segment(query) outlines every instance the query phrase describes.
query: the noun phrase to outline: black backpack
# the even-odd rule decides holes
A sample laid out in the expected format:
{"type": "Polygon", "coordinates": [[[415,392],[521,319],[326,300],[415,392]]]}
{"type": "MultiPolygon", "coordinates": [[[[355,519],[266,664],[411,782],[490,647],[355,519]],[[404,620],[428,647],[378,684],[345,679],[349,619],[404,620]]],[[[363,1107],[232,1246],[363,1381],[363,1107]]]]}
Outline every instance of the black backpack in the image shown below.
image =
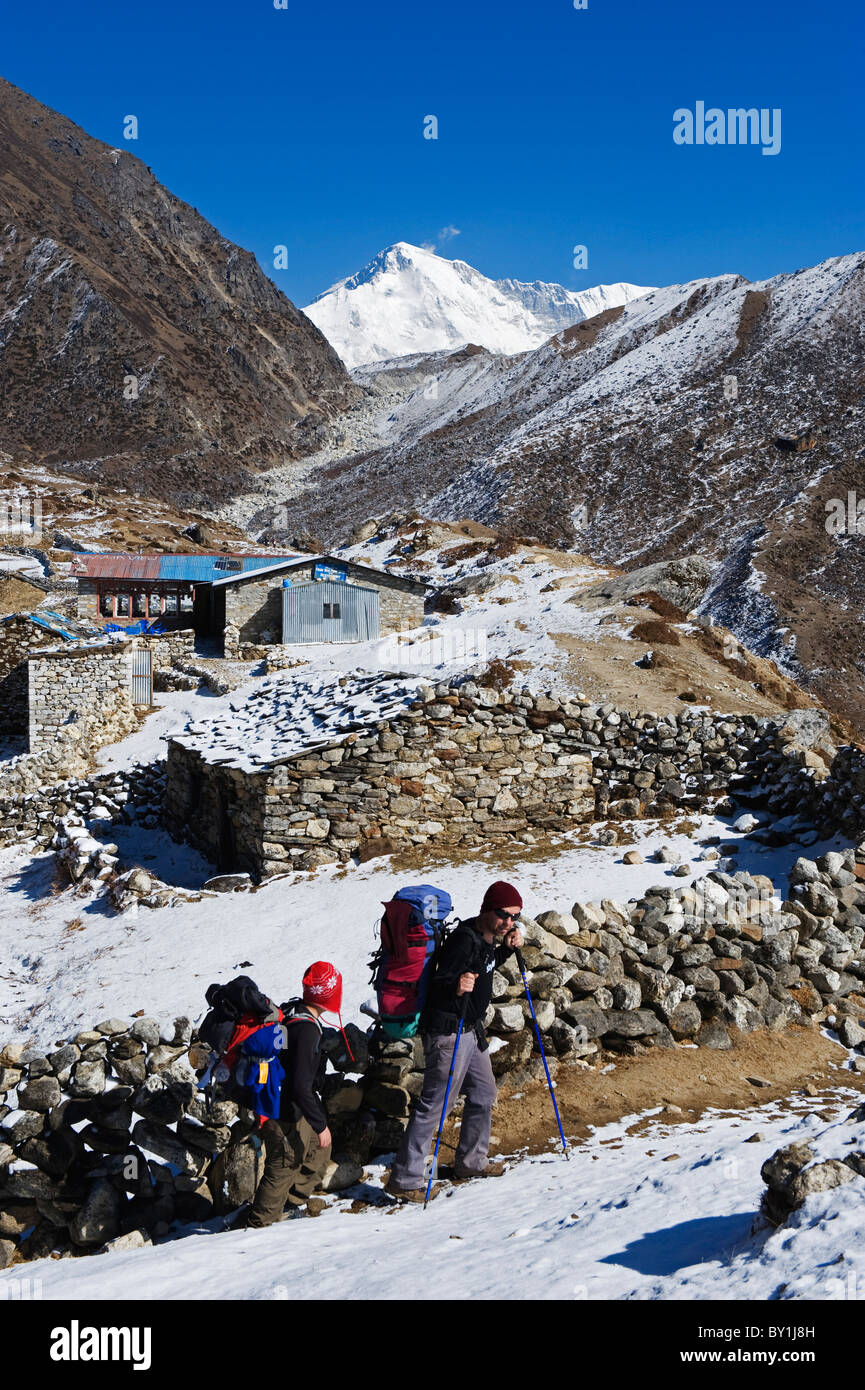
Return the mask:
{"type": "Polygon", "coordinates": [[[278,1011],[272,1001],[260,991],[253,980],[249,977],[242,975],[223,985],[218,983],[211,984],[204,995],[210,1008],[198,1029],[198,1038],[220,1057],[227,1051],[239,1019],[244,1016],[251,1016],[262,1023],[278,1021],[278,1011]]]}

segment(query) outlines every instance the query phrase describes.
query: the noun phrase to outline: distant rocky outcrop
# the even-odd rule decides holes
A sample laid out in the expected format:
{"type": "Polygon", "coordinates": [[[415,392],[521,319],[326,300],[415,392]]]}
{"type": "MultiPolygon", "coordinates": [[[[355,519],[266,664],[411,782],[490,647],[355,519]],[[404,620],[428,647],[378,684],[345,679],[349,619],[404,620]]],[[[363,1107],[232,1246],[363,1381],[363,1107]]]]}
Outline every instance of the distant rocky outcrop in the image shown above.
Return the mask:
{"type": "Polygon", "coordinates": [[[696,555],[659,562],[605,580],[569,600],[588,608],[616,603],[629,603],[643,595],[656,595],[684,615],[699,604],[709,586],[714,566],[704,557],[696,555]]]}
{"type": "Polygon", "coordinates": [[[196,210],[172,195],[128,148],[113,149],[15,87],[0,79],[0,391],[4,404],[4,448],[19,460],[39,461],[101,481],[133,485],[138,492],[185,505],[209,506],[237,491],[256,471],[311,451],[328,421],[356,393],[341,363],[318,329],[267,279],[252,254],[226,240],[196,210]]]}

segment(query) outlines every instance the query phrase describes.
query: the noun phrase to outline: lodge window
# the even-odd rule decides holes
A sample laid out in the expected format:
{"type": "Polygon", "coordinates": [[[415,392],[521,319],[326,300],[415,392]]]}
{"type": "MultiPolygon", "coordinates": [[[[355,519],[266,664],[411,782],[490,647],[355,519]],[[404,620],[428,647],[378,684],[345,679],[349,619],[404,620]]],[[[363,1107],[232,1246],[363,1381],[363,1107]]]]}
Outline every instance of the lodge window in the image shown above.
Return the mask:
{"type": "Polygon", "coordinates": [[[163,609],[163,594],[156,592],[151,592],[148,596],[148,617],[155,618],[162,615],[163,609]]]}
{"type": "Polygon", "coordinates": [[[178,611],[178,596],[176,592],[169,592],[164,595],[164,613],[169,614],[176,614],[178,611]]]}
{"type": "Polygon", "coordinates": [[[126,617],[130,616],[130,598],[128,594],[119,594],[116,598],[116,616],[121,617],[126,617]]]}
{"type": "Polygon", "coordinates": [[[132,596],[132,616],[136,618],[142,618],[146,616],[146,595],[142,592],[135,592],[132,596]]]}
{"type": "Polygon", "coordinates": [[[181,592],[180,597],[180,612],[191,612],[193,609],[193,596],[191,592],[181,592]]]}
{"type": "Polygon", "coordinates": [[[110,617],[114,617],[114,593],[104,592],[100,594],[99,603],[99,611],[101,616],[110,617]]]}
{"type": "Polygon", "coordinates": [[[323,603],[323,617],[326,619],[339,619],[341,615],[340,612],[340,603],[323,603]]]}

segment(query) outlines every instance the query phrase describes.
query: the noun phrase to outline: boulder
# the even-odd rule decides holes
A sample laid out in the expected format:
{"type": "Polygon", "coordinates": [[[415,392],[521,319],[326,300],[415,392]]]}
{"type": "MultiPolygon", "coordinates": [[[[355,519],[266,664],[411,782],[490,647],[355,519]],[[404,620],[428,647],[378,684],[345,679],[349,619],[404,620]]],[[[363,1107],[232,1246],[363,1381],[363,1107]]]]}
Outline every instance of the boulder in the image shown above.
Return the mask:
{"type": "Polygon", "coordinates": [[[228,1204],[234,1208],[245,1202],[252,1202],[264,1169],[264,1154],[260,1139],[255,1135],[250,1135],[239,1142],[231,1143],[225,1153],[222,1174],[225,1184],[228,1204]]]}
{"type": "Polygon", "coordinates": [[[101,1094],[105,1087],[106,1076],[104,1062],[98,1058],[90,1061],[82,1059],[73,1066],[68,1086],[70,1094],[74,1097],[91,1097],[101,1094]]]}
{"type": "Polygon", "coordinates": [[[18,1091],[19,1105],[25,1109],[46,1113],[54,1106],[60,1103],[61,1097],[61,1087],[55,1076],[39,1076],[22,1084],[18,1091]]]}
{"type": "Polygon", "coordinates": [[[494,1076],[507,1080],[509,1073],[527,1061],[532,1054],[533,1046],[533,1035],[527,1028],[510,1036],[505,1046],[491,1052],[491,1063],[494,1076]]]}
{"type": "Polygon", "coordinates": [[[72,1217],[69,1223],[70,1236],[77,1245],[96,1246],[114,1238],[118,1233],[121,1198],[119,1193],[107,1179],[97,1179],[93,1184],[82,1206],[72,1217]]]}
{"type": "Polygon", "coordinates": [[[525,1026],[525,1019],[522,1005],[518,1002],[511,1004],[495,1004],[493,1012],[492,1028],[507,1033],[521,1032],[525,1026]]]}
{"type": "Polygon", "coordinates": [[[831,1159],[824,1162],[817,1163],[796,1173],[787,1186],[786,1195],[793,1206],[799,1206],[809,1195],[830,1190],[854,1180],[857,1176],[856,1172],[841,1160],[831,1159]]]}
{"type": "Polygon", "coordinates": [[[156,1047],[160,1040],[160,1026],[157,1020],[151,1017],[141,1017],[133,1020],[129,1031],[132,1037],[140,1041],[149,1047],[156,1047]]]}
{"type": "Polygon", "coordinates": [[[131,1025],[129,1019],[110,1018],[96,1024],[96,1030],[100,1035],[111,1036],[129,1031],[131,1025]]]}
{"type": "Polygon", "coordinates": [[[711,1018],[704,1021],[694,1039],[698,1046],[703,1046],[717,1050],[725,1050],[732,1047],[732,1041],[727,1030],[719,1019],[711,1018]]]}
{"type": "Polygon", "coordinates": [[[691,555],[675,559],[657,562],[604,580],[587,590],[577,594],[565,601],[577,603],[584,607],[606,607],[616,603],[627,604],[632,596],[645,593],[656,595],[685,614],[697,606],[710,585],[714,567],[707,558],[700,555],[691,555]]]}
{"type": "Polygon", "coordinates": [[[692,999],[683,999],[670,1014],[668,1020],[668,1025],[675,1039],[680,1041],[694,1039],[702,1026],[702,1019],[699,1009],[692,999]]]}
{"type": "Polygon", "coordinates": [[[137,1121],[132,1131],[132,1138],[135,1144],[148,1153],[154,1154],[184,1173],[201,1174],[206,1166],[206,1160],[200,1151],[191,1149],[179,1136],[163,1125],[147,1119],[142,1119],[137,1121]]]}
{"type": "Polygon", "coordinates": [[[365,1095],[366,1104],[383,1115],[389,1117],[399,1117],[408,1116],[411,1097],[405,1089],[396,1085],[385,1083],[374,1083],[367,1088],[365,1095]]]}
{"type": "Polygon", "coordinates": [[[353,1186],[362,1181],[365,1172],[361,1165],[351,1160],[344,1160],[337,1162],[332,1160],[327,1167],[321,1179],[320,1185],[325,1192],[339,1192],[353,1186]]]}
{"type": "Polygon", "coordinates": [[[253,885],[250,875],[244,872],[218,875],[206,881],[203,886],[205,891],[216,892],[231,892],[248,889],[253,885]]]}

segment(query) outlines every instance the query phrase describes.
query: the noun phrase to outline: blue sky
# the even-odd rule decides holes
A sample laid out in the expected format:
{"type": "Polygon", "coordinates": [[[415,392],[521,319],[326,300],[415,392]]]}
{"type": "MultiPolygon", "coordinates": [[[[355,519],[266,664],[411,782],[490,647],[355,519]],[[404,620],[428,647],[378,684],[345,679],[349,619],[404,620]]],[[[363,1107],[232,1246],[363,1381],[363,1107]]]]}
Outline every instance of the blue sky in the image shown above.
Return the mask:
{"type": "Polygon", "coordinates": [[[114,0],[43,0],[32,8],[4,1],[1,74],[112,145],[127,145],[176,194],[195,206],[227,236],[254,251],[275,282],[301,306],[394,241],[433,242],[443,226],[461,231],[438,247],[490,276],[557,281],[575,290],[608,281],[662,284],[734,270],[755,279],[865,247],[865,105],[861,97],[865,42],[861,0],[677,4],[632,0],[590,0],[582,11],[569,0],[326,1],[290,0],[282,11],[270,0],[152,0],[143,5],[114,0]],[[753,146],[676,146],[672,112],[700,100],[708,106],[782,109],[782,144],[774,157],[753,146]],[[123,117],[138,116],[139,139],[123,141],[123,117]],[[573,269],[573,246],[588,246],[588,269],[573,269]],[[288,246],[288,269],[273,269],[273,247],[288,246]],[[426,115],[438,117],[438,140],[422,138],[426,115]]]}

